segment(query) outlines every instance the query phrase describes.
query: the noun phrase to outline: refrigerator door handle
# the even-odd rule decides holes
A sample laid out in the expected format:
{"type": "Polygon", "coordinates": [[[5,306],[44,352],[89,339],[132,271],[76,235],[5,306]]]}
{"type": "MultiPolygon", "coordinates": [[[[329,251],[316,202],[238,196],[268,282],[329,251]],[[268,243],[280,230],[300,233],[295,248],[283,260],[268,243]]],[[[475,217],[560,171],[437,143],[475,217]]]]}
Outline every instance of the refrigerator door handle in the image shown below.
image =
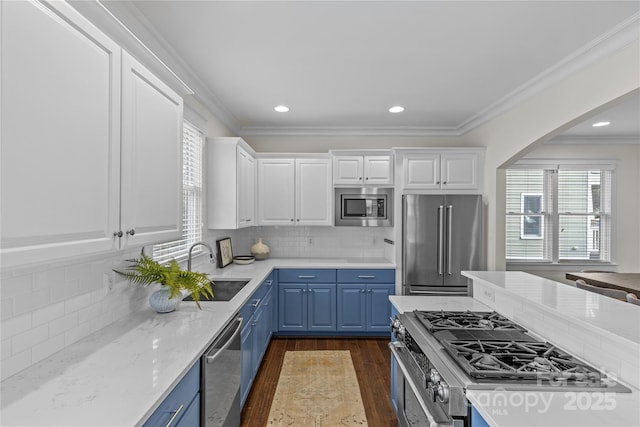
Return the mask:
{"type": "Polygon", "coordinates": [[[453,206],[448,204],[447,209],[447,244],[446,242],[447,248],[447,274],[450,275],[452,274],[451,264],[452,254],[452,212],[453,206]]]}
{"type": "Polygon", "coordinates": [[[443,276],[444,259],[443,261],[444,251],[444,216],[443,207],[441,204],[438,208],[438,225],[437,244],[438,248],[437,257],[437,270],[438,276],[443,276]]]}

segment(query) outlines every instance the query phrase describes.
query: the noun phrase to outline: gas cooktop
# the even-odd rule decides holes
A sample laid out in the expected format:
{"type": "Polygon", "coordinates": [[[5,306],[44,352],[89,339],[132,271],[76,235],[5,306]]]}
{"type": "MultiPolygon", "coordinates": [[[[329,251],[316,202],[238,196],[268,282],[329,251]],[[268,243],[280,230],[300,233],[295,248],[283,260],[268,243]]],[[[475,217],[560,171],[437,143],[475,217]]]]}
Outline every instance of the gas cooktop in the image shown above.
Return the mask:
{"type": "Polygon", "coordinates": [[[446,311],[414,311],[415,317],[424,328],[426,333],[434,337],[465,373],[479,383],[513,383],[561,387],[573,386],[578,387],[608,387],[617,383],[599,370],[551,344],[531,336],[525,328],[496,312],[446,311]]]}

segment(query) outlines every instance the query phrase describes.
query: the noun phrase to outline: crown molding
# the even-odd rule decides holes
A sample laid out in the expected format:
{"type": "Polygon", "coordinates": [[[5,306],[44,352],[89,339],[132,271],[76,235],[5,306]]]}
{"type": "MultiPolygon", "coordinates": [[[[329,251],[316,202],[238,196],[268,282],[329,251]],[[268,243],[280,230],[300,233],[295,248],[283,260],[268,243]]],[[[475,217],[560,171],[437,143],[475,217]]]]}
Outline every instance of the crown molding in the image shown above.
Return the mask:
{"type": "Polygon", "coordinates": [[[495,118],[562,80],[602,58],[621,49],[640,38],[640,13],[636,13],[626,20],[565,58],[478,113],[468,119],[456,128],[464,134],[495,118]]]}
{"type": "MultiPolygon", "coordinates": [[[[173,77],[178,79],[193,92],[193,97],[205,106],[226,126],[235,134],[242,136],[309,136],[313,135],[324,136],[425,136],[454,137],[461,136],[504,113],[583,68],[639,39],[640,35],[640,13],[636,13],[606,33],[591,42],[463,122],[459,126],[447,127],[412,126],[407,127],[354,126],[338,127],[307,127],[241,126],[239,121],[223,104],[216,95],[199,77],[153,26],[133,3],[96,0],[95,2],[111,14],[112,18],[101,18],[99,24],[116,19],[122,27],[136,39],[135,43],[144,46],[145,56],[151,55],[165,67],[173,77]],[[153,51],[146,44],[152,45],[153,51]]],[[[82,13],[86,7],[77,7],[91,2],[73,1],[72,5],[82,13]]],[[[109,22],[108,28],[113,27],[113,22],[109,22]]],[[[96,16],[87,16],[93,20],[96,16]]],[[[121,36],[115,40],[121,42],[121,36]]]]}
{"type": "Polygon", "coordinates": [[[226,109],[213,92],[209,88],[193,71],[180,55],[162,36],[133,3],[127,2],[113,2],[101,0],[96,0],[91,2],[76,0],[71,3],[77,10],[88,18],[104,32],[119,43],[139,60],[154,71],[162,76],[171,75],[173,79],[178,79],[186,89],[180,92],[184,95],[191,95],[204,105],[218,120],[236,134],[238,130],[238,121],[231,112],[226,109]],[[153,66],[153,61],[162,64],[163,70],[153,66]]]}
{"type": "Polygon", "coordinates": [[[452,127],[383,127],[379,126],[371,127],[366,126],[362,127],[351,126],[315,127],[274,127],[246,126],[239,129],[239,136],[311,136],[315,135],[322,136],[446,136],[459,136],[461,135],[457,129],[452,127]]]}
{"type": "Polygon", "coordinates": [[[130,18],[134,18],[131,25],[138,25],[154,42],[163,52],[169,63],[184,76],[187,81],[195,88],[195,92],[192,96],[204,105],[227,127],[233,132],[237,134],[239,127],[237,118],[225,107],[215,94],[198,76],[175,49],[164,38],[133,3],[127,2],[122,2],[123,6],[123,13],[127,13],[130,18]]]}
{"type": "Polygon", "coordinates": [[[555,145],[640,145],[640,136],[636,135],[603,136],[583,135],[567,135],[563,136],[559,136],[546,142],[546,144],[555,145]]]}

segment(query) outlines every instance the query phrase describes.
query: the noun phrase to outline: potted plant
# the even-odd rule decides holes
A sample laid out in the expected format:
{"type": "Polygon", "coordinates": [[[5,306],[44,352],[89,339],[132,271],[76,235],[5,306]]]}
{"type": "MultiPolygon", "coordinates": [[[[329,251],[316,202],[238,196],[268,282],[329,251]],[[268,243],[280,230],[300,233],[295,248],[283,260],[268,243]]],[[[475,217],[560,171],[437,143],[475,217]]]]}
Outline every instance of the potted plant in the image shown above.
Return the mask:
{"type": "Polygon", "coordinates": [[[151,294],[149,301],[151,306],[159,313],[175,311],[182,300],[182,290],[188,291],[191,295],[198,308],[201,308],[199,302],[202,296],[208,296],[213,297],[212,283],[206,274],[181,269],[175,259],[171,260],[168,265],[163,265],[141,252],[141,258],[127,260],[130,264],[125,271],[113,270],[128,279],[132,283],[146,286],[157,282],[163,287],[151,294]]]}

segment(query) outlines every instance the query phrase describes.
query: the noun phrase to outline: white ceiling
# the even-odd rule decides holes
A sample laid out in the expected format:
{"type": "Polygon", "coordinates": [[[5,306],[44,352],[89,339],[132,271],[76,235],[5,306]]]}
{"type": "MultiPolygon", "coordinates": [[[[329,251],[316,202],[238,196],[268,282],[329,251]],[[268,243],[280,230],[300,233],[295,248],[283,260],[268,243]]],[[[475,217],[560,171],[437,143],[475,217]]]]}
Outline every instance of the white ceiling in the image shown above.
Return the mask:
{"type": "MultiPolygon", "coordinates": [[[[190,72],[190,83],[200,99],[223,112],[228,125],[241,134],[255,134],[345,132],[373,132],[454,135],[468,131],[493,113],[512,105],[578,56],[589,54],[595,47],[631,26],[637,31],[640,1],[215,1],[132,1],[149,29],[164,41],[190,72]],[[387,112],[388,108],[397,104],[405,106],[406,112],[394,115],[387,112]],[[287,104],[292,111],[284,114],[273,112],[277,104],[287,104]]],[[[625,113],[638,135],[638,102],[632,103],[636,113],[625,113]]]]}

